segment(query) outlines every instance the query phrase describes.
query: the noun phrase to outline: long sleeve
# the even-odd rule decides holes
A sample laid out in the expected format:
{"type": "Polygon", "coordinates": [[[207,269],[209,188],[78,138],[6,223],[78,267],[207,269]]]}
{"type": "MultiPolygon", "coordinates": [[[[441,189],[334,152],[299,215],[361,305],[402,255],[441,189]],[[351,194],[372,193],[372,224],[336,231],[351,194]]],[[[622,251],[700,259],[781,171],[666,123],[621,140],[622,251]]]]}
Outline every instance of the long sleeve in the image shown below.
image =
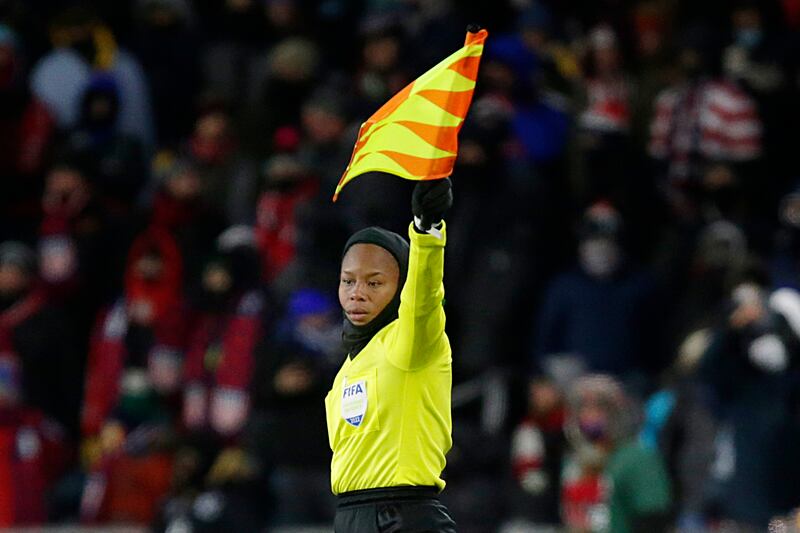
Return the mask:
{"type": "Polygon", "coordinates": [[[443,307],[444,292],[443,281],[444,247],[446,243],[446,228],[443,224],[441,231],[441,238],[427,234],[418,234],[410,224],[409,228],[410,248],[407,280],[402,288],[398,322],[388,355],[390,362],[397,367],[406,370],[416,370],[424,367],[437,357],[449,352],[447,339],[444,332],[445,324],[445,315],[443,307]]]}

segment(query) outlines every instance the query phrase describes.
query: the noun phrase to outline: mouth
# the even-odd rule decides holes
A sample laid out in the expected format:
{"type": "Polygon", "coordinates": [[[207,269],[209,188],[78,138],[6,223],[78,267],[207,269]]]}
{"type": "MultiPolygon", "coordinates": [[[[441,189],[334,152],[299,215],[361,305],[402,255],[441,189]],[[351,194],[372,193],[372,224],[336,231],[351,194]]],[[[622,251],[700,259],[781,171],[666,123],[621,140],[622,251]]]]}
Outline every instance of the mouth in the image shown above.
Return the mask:
{"type": "Polygon", "coordinates": [[[363,322],[368,318],[369,314],[366,311],[358,309],[360,310],[356,310],[346,311],[346,315],[351,322],[355,323],[359,322],[363,322]]]}

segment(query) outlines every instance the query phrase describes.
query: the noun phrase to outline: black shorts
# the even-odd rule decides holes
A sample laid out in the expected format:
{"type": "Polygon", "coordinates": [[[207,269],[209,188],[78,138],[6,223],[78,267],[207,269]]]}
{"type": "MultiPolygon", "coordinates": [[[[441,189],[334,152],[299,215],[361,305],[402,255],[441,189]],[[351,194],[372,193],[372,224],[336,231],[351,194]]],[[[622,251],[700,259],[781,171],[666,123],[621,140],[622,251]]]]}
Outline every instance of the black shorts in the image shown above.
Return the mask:
{"type": "Polygon", "coordinates": [[[455,524],[444,505],[439,501],[437,488],[433,487],[392,487],[349,492],[338,495],[336,513],[334,523],[334,533],[456,533],[455,524]]]}

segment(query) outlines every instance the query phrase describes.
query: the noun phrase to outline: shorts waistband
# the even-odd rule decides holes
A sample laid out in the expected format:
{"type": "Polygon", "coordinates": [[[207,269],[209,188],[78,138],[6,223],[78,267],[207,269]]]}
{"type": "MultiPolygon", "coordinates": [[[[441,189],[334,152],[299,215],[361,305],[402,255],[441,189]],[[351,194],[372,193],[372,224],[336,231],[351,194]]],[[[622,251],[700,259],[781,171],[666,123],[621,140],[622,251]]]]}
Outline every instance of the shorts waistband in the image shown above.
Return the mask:
{"type": "Polygon", "coordinates": [[[346,506],[370,503],[378,503],[386,501],[437,499],[439,491],[437,487],[433,486],[400,486],[398,487],[393,487],[369,489],[352,491],[341,493],[337,495],[337,506],[346,506]]]}

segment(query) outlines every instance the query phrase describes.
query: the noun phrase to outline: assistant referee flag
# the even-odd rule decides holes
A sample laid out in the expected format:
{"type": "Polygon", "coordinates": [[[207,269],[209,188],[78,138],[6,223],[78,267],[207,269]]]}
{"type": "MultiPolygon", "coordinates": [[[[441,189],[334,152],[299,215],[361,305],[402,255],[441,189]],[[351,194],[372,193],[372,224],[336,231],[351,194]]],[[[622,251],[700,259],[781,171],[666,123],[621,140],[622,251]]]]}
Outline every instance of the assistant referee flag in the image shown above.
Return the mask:
{"type": "Polygon", "coordinates": [[[476,32],[468,32],[464,46],[411,83],[387,102],[361,126],[351,159],[335,191],[333,198],[335,202],[341,190],[350,180],[366,172],[379,171],[416,181],[443,178],[452,174],[457,152],[457,137],[470,105],[477,77],[479,64],[488,32],[482,29],[476,32]]]}

